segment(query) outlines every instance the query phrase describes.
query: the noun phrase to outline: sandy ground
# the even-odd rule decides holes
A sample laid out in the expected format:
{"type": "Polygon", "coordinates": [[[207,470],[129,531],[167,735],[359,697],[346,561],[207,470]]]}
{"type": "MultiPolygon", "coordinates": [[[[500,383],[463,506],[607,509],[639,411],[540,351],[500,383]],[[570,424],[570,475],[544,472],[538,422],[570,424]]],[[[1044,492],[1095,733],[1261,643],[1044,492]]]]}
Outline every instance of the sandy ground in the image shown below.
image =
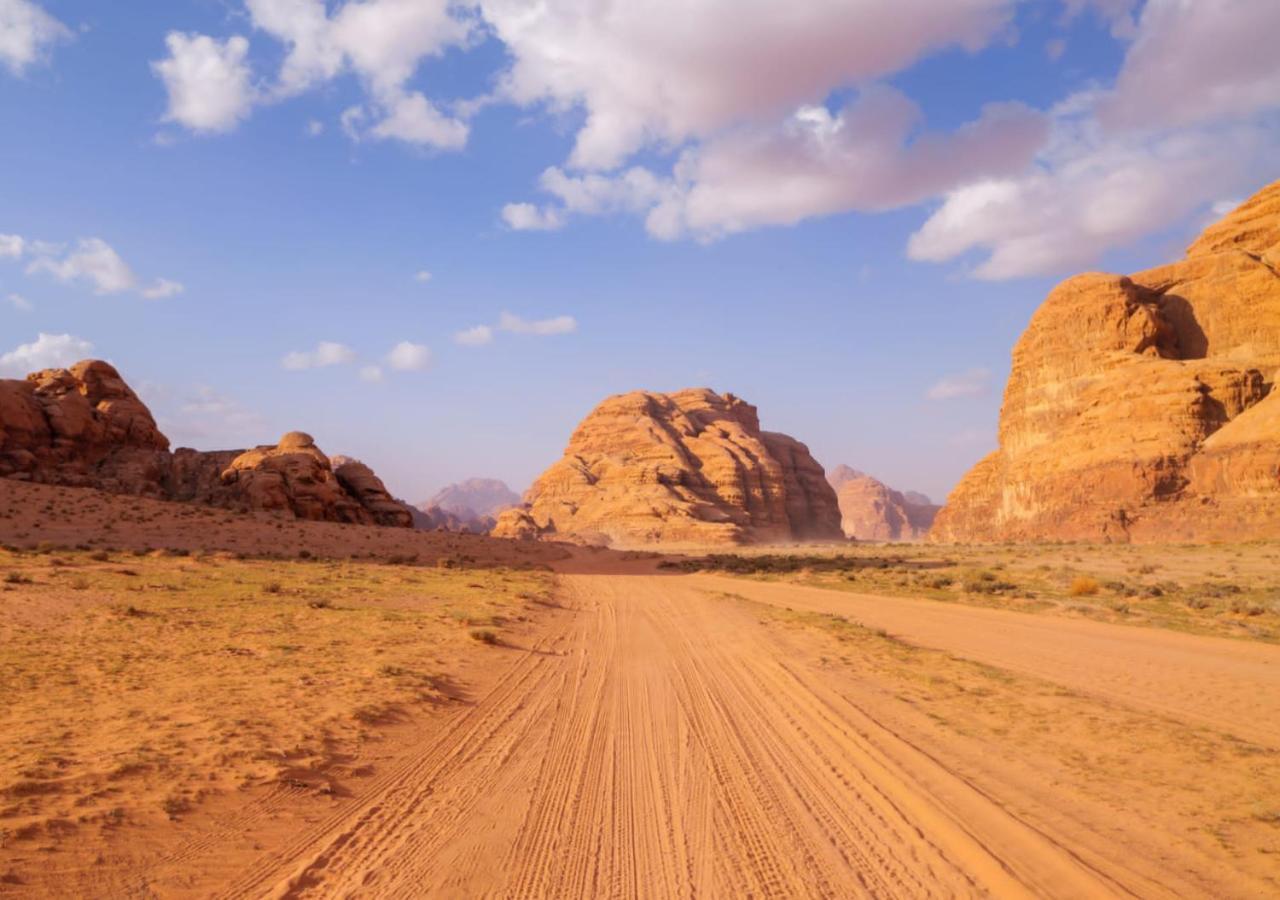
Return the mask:
{"type": "MultiPolygon", "coordinates": [[[[649,557],[398,534],[394,563],[365,551],[364,529],[213,520],[217,543],[261,541],[261,528],[322,547],[336,559],[273,560],[124,550],[118,525],[113,549],[9,553],[0,601],[0,674],[11,697],[0,728],[0,895],[123,897],[477,897],[858,896],[1255,897],[1280,895],[1280,647],[1248,632],[1236,639],[1035,611],[657,568],[649,557]]],[[[18,504],[0,538],[38,543],[18,504]]],[[[144,509],[154,547],[170,509],[144,509]]]]}

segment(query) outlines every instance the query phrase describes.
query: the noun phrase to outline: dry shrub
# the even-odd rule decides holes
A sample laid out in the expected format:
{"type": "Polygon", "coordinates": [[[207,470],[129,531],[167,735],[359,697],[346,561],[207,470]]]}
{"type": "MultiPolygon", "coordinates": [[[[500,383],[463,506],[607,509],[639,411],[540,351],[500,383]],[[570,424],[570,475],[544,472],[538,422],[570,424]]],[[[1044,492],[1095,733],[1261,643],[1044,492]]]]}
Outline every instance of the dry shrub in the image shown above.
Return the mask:
{"type": "Polygon", "coordinates": [[[1074,597],[1095,595],[1099,592],[1100,588],[1098,581],[1093,578],[1086,576],[1077,576],[1071,582],[1068,591],[1069,595],[1074,597]]]}

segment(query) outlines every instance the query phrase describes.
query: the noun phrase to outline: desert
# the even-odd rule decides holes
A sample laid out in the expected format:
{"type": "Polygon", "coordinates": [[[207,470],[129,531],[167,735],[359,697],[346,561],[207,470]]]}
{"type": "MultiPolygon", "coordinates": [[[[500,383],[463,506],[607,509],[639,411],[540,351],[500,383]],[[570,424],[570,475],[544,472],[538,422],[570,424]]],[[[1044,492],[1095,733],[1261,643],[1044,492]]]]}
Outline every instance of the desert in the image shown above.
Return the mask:
{"type": "Polygon", "coordinates": [[[0,899],[869,898],[1280,898],[1280,53],[1280,4],[1226,0],[1015,0],[582,3],[578,0],[142,0],[135,10],[81,0],[0,0],[0,766],[0,899]]]}

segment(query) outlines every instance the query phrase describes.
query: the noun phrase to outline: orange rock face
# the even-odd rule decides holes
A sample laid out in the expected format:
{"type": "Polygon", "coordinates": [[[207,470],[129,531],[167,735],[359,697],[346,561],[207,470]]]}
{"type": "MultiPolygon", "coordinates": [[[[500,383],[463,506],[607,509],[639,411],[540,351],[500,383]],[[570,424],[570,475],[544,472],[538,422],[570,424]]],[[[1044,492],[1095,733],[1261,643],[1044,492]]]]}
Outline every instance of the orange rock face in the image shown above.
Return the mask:
{"type": "Polygon", "coordinates": [[[928,532],[939,508],[920,494],[897,492],[875,478],[841,464],[829,473],[828,480],[836,491],[842,519],[842,530],[846,537],[868,541],[917,541],[923,539],[928,532]]]}
{"type": "Polygon", "coordinates": [[[409,527],[412,519],[407,507],[393,500],[370,468],[350,459],[335,468],[308,435],[298,432],[287,434],[278,445],[248,450],[201,452],[184,448],[170,454],[168,439],[160,432],[149,410],[108,363],[86,360],[70,368],[34,372],[24,380],[0,380],[0,477],[134,494],[248,510],[280,511],[305,519],[409,527]]]}
{"type": "Polygon", "coordinates": [[[839,512],[834,492],[805,445],[785,435],[761,431],[756,408],[729,393],[723,396],[706,389],[691,389],[669,394],[634,392],[605,399],[574,431],[564,457],[545,472],[527,493],[524,507],[503,512],[493,533],[497,536],[524,538],[540,536],[622,546],[661,543],[727,544],[841,538],[839,512]]]}
{"type": "Polygon", "coordinates": [[[1245,539],[1280,536],[1280,397],[1274,389],[1280,365],[1280,182],[1268,187],[1202,234],[1182,261],[1129,276],[1082,274],[1059,285],[1039,308],[1015,348],[1000,419],[999,448],[973,468],[952,493],[930,532],[934,540],[963,541],[1038,539],[1133,540],[1245,539]]]}

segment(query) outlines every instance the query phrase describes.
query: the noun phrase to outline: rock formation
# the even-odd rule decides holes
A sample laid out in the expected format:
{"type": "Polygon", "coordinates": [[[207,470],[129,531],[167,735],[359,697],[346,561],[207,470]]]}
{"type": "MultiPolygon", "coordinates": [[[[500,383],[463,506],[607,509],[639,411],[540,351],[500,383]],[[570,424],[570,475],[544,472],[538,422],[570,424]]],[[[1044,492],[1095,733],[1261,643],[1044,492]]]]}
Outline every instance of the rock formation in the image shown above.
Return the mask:
{"type": "Polygon", "coordinates": [[[481,478],[471,478],[462,482],[449,485],[439,491],[428,500],[419,505],[423,510],[435,507],[463,518],[494,516],[508,508],[519,505],[522,499],[501,480],[481,478]]]}
{"type": "Polygon", "coordinates": [[[52,369],[32,373],[23,380],[0,380],[0,476],[74,486],[93,486],[116,492],[161,496],[163,479],[167,467],[169,442],[157,427],[148,409],[107,362],[86,360],[68,369],[52,369]]]}
{"type": "Polygon", "coordinates": [[[662,543],[725,544],[795,540],[840,540],[839,512],[834,492],[804,444],[784,435],[760,431],[756,408],[729,393],[723,396],[706,389],[691,389],[669,394],[636,392],[610,397],[577,426],[563,458],[546,471],[527,493],[525,506],[502,513],[493,534],[508,537],[548,537],[614,545],[662,543]]]}
{"type": "Polygon", "coordinates": [[[415,514],[416,527],[440,530],[486,534],[494,527],[497,514],[521,503],[521,498],[503,482],[497,479],[471,478],[459,483],[452,484],[440,490],[428,500],[418,505],[415,514]]]}
{"type": "Polygon", "coordinates": [[[916,541],[925,537],[940,507],[933,504],[927,496],[914,492],[898,492],[873,477],[844,465],[839,465],[829,473],[828,480],[836,491],[842,519],[842,530],[847,537],[867,541],[916,541]]]}
{"type": "Polygon", "coordinates": [[[409,527],[412,518],[407,508],[391,498],[380,480],[364,464],[348,459],[335,467],[307,435],[297,431],[284,436],[279,444],[244,450],[202,452],[185,448],[169,453],[169,444],[146,407],[111,365],[101,361],[83,361],[68,369],[52,369],[31,374],[24,380],[0,380],[0,477],[110,491],[247,510],[279,511],[305,519],[409,527]]]}
{"type": "Polygon", "coordinates": [[[1202,234],[1181,261],[1128,276],[1084,274],[1060,284],[1037,311],[1015,349],[1000,418],[999,449],[978,463],[952,492],[930,535],[937,541],[976,541],[1029,539],[1168,540],[1245,539],[1280,536],[1280,395],[1274,389],[1280,364],[1280,183],[1272,184],[1202,234]]]}

